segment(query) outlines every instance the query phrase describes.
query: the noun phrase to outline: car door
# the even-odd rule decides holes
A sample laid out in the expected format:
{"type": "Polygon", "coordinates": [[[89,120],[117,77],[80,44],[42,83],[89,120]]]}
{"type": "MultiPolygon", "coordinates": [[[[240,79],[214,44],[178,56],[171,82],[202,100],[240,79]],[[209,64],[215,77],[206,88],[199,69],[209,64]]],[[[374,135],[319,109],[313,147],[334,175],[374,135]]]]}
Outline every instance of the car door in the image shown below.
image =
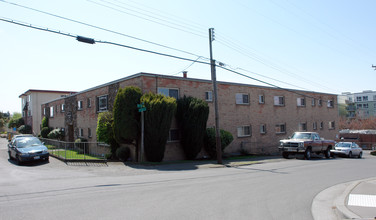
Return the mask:
{"type": "Polygon", "coordinates": [[[358,147],[356,143],[353,142],[352,145],[352,150],[351,150],[353,155],[356,156],[358,156],[360,152],[360,148],[358,147]]]}
{"type": "Polygon", "coordinates": [[[312,146],[312,150],[315,152],[321,151],[322,146],[322,142],[317,134],[312,134],[313,138],[312,136],[313,141],[312,146]]]}
{"type": "Polygon", "coordinates": [[[15,153],[16,155],[15,150],[16,139],[15,139],[11,141],[9,145],[9,150],[11,157],[15,158],[15,153]]]}

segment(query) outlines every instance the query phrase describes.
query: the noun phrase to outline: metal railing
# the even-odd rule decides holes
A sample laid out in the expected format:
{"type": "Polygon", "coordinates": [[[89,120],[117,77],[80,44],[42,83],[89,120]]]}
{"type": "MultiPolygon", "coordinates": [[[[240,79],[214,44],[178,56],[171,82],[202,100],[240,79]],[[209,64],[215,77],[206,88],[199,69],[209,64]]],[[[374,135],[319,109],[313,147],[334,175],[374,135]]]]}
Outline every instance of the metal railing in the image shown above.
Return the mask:
{"type": "Polygon", "coordinates": [[[95,142],[67,142],[50,139],[39,138],[48,149],[51,156],[55,157],[66,162],[77,161],[77,162],[81,161],[88,162],[107,162],[107,158],[106,155],[110,153],[110,149],[109,145],[103,143],[95,142]]]}

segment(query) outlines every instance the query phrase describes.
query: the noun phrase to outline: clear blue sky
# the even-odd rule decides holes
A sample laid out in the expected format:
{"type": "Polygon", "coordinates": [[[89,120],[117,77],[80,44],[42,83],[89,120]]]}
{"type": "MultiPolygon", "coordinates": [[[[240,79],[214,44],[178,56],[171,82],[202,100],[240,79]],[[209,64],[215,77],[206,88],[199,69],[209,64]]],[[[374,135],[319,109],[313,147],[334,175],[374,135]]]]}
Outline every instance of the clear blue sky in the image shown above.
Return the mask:
{"type": "MultiPolygon", "coordinates": [[[[370,65],[376,65],[376,31],[375,27],[376,15],[376,1],[372,0],[249,0],[245,1],[239,0],[225,1],[203,0],[124,0],[88,1],[80,0],[50,1],[0,0],[0,17],[19,21],[41,27],[93,38],[97,40],[113,42],[202,61],[209,57],[208,28],[215,28],[215,40],[213,44],[213,55],[216,60],[239,72],[281,87],[338,94],[345,92],[360,92],[364,90],[376,90],[376,72],[370,65]],[[83,25],[7,3],[14,3],[107,29],[122,34],[117,34],[83,25]],[[127,35],[180,50],[185,52],[170,49],[130,38],[122,35],[127,35]]],[[[98,43],[93,45],[81,43],[73,38],[28,28],[0,21],[0,72],[2,85],[0,87],[0,111],[21,112],[21,102],[18,96],[29,89],[81,91],[110,81],[141,72],[182,76],[180,72],[186,69],[190,78],[210,79],[210,66],[168,58],[136,51],[116,46],[98,43]]],[[[262,85],[258,82],[217,68],[217,80],[262,85]]]]}

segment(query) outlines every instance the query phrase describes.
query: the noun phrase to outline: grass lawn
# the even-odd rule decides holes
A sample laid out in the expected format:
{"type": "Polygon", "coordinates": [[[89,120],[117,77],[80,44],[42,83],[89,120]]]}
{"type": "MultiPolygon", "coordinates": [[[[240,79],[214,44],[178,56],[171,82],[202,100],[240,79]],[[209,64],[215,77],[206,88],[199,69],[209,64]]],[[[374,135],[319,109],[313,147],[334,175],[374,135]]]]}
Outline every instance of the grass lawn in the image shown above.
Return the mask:
{"type": "Polygon", "coordinates": [[[97,160],[101,160],[104,158],[97,157],[81,154],[78,153],[78,152],[71,150],[54,150],[49,152],[51,153],[49,154],[57,156],[61,158],[70,159],[80,159],[97,160]]]}

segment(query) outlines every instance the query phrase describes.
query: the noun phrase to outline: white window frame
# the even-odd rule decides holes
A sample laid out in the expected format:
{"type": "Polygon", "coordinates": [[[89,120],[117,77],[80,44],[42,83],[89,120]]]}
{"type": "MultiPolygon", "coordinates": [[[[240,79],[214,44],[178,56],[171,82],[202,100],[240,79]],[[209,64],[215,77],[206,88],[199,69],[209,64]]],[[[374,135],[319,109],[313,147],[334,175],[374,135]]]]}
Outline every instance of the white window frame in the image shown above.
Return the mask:
{"type": "Polygon", "coordinates": [[[317,122],[313,122],[313,130],[317,130],[317,122]]]}
{"type": "Polygon", "coordinates": [[[78,136],[79,137],[84,137],[84,135],[83,128],[79,128],[78,131],[79,131],[78,136]]]}
{"type": "Polygon", "coordinates": [[[306,103],[305,102],[305,98],[297,98],[297,106],[300,107],[305,107],[306,103]]]}
{"type": "Polygon", "coordinates": [[[46,107],[44,107],[43,110],[43,115],[46,115],[46,107]]]}
{"type": "Polygon", "coordinates": [[[88,137],[91,138],[92,136],[91,128],[88,128],[88,137]]]}
{"type": "Polygon", "coordinates": [[[100,95],[102,96],[97,96],[96,101],[97,99],[97,112],[103,112],[108,111],[108,95],[100,95]],[[100,103],[102,99],[105,99],[106,100],[106,104],[104,108],[103,105],[101,108],[100,104],[102,103],[100,103]]]}
{"type": "Polygon", "coordinates": [[[250,103],[249,96],[249,94],[245,93],[236,93],[236,104],[247,105],[251,104],[250,103]],[[245,101],[247,102],[244,102],[245,101]]]}
{"type": "Polygon", "coordinates": [[[328,100],[327,103],[327,107],[329,108],[333,108],[334,106],[334,101],[332,100],[328,100]]]}
{"type": "Polygon", "coordinates": [[[362,97],[361,96],[357,96],[356,99],[357,102],[361,102],[362,101],[362,97]]]}
{"type": "Polygon", "coordinates": [[[318,101],[318,106],[322,106],[322,100],[320,98],[318,101]]]}
{"type": "Polygon", "coordinates": [[[81,100],[80,99],[77,103],[77,108],[78,110],[82,110],[83,108],[83,101],[81,100]]]}
{"type": "Polygon", "coordinates": [[[362,107],[362,108],[367,109],[368,109],[369,106],[368,103],[364,103],[362,107]]]}
{"type": "Polygon", "coordinates": [[[307,131],[307,123],[306,122],[303,122],[299,123],[299,131],[303,131],[301,132],[307,131]]]}
{"type": "Polygon", "coordinates": [[[260,134],[266,134],[266,124],[261,124],[260,127],[260,134]]]}
{"type": "Polygon", "coordinates": [[[53,118],[54,116],[54,108],[52,105],[50,108],[50,118],[53,118]]]}
{"type": "Polygon", "coordinates": [[[87,108],[91,108],[92,105],[91,104],[92,99],[91,98],[87,98],[87,108]]]}
{"type": "Polygon", "coordinates": [[[265,96],[263,95],[259,95],[259,104],[265,104],[265,96]]]}
{"type": "Polygon", "coordinates": [[[285,106],[285,97],[283,96],[274,96],[274,106],[285,106]]]}
{"type": "Polygon", "coordinates": [[[61,112],[65,112],[65,104],[62,104],[61,107],[61,112]]]}
{"type": "Polygon", "coordinates": [[[287,129],[286,128],[286,123],[282,123],[280,124],[276,124],[275,129],[275,133],[278,134],[285,134],[287,129]]]}
{"type": "Polygon", "coordinates": [[[311,103],[312,106],[315,106],[316,104],[316,99],[314,98],[312,98],[311,103]]]}
{"type": "Polygon", "coordinates": [[[251,126],[249,125],[242,125],[244,126],[237,127],[237,136],[240,137],[250,137],[252,133],[251,128],[251,126]]]}
{"type": "Polygon", "coordinates": [[[213,100],[213,96],[212,91],[206,91],[205,94],[205,100],[208,102],[212,102],[213,100]]]}
{"type": "Polygon", "coordinates": [[[320,130],[323,130],[324,128],[324,122],[322,120],[320,123],[320,130]]]}
{"type": "Polygon", "coordinates": [[[328,129],[331,130],[335,129],[335,121],[329,121],[328,124],[328,129]]]}
{"type": "Polygon", "coordinates": [[[368,96],[364,96],[362,97],[363,101],[368,101],[368,96]]]}

